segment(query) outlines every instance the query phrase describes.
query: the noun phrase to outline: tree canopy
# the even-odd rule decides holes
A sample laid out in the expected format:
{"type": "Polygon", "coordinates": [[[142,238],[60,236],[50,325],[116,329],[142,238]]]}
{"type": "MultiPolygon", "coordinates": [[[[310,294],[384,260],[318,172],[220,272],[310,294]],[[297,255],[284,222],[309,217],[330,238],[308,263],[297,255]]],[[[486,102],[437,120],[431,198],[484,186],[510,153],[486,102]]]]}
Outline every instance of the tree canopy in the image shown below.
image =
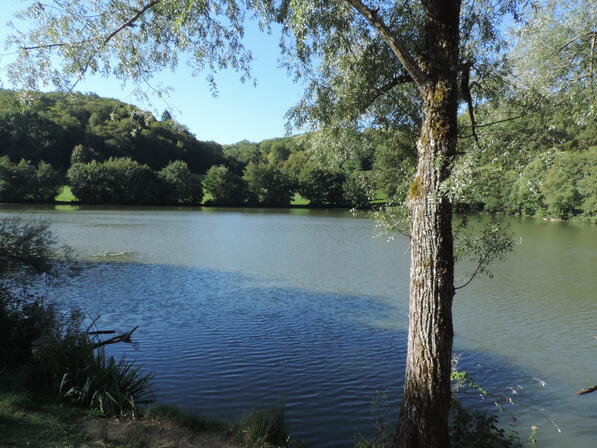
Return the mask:
{"type": "Polygon", "coordinates": [[[101,162],[113,157],[128,157],[155,170],[160,170],[173,160],[185,161],[193,173],[205,173],[209,167],[223,161],[222,147],[215,142],[200,142],[185,127],[170,119],[159,121],[150,113],[120,101],[91,94],[72,93],[66,97],[59,92],[38,94],[25,106],[19,100],[19,92],[0,89],[0,155],[6,155],[14,162],[23,158],[37,164],[41,161],[49,163],[57,170],[66,171],[71,163],[74,151],[82,158],[74,161],[89,162],[93,160],[101,162]]]}

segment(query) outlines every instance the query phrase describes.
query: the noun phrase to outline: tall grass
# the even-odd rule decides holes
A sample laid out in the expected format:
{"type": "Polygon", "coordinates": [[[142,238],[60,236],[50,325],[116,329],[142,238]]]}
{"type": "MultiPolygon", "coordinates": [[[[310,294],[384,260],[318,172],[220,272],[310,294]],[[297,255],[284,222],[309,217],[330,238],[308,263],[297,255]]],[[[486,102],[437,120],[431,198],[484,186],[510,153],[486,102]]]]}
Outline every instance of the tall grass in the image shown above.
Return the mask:
{"type": "Polygon", "coordinates": [[[138,406],[149,401],[150,395],[148,387],[153,375],[141,372],[141,368],[132,361],[127,360],[124,354],[118,362],[112,357],[107,357],[103,348],[101,347],[86,366],[63,374],[60,384],[59,391],[61,396],[77,404],[98,412],[103,415],[115,415],[136,417],[138,413],[138,406]]]}

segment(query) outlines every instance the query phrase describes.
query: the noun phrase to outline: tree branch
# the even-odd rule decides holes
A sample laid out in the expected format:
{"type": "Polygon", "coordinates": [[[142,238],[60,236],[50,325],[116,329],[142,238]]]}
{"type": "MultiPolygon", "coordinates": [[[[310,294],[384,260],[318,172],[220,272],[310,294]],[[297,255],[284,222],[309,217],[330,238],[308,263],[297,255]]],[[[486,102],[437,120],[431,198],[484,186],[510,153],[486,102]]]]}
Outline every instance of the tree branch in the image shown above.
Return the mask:
{"type": "Polygon", "coordinates": [[[362,113],[368,108],[379,98],[393,89],[395,86],[406,83],[413,82],[413,78],[407,74],[394,77],[385,84],[379,87],[376,87],[370,90],[371,97],[367,99],[365,103],[363,104],[359,113],[362,113]]]}
{"type": "MultiPolygon", "coordinates": [[[[119,26],[119,27],[103,38],[103,45],[106,45],[108,42],[125,28],[134,26],[135,23],[145,12],[161,2],[161,0],[153,0],[139,10],[135,10],[135,14],[119,26]]],[[[92,39],[86,39],[75,43],[67,42],[62,42],[38,45],[34,46],[21,47],[21,50],[29,50],[44,49],[68,46],[74,46],[89,43],[92,39]]]]}
{"type": "Polygon", "coordinates": [[[386,42],[402,64],[407,72],[420,89],[427,80],[426,76],[417,63],[404,48],[401,43],[392,33],[379,16],[377,11],[371,9],[365,5],[359,0],[344,0],[351,5],[378,31],[380,35],[386,42]]]}
{"type": "Polygon", "coordinates": [[[20,47],[21,50],[29,50],[46,49],[58,47],[69,46],[73,46],[82,45],[91,41],[91,39],[87,39],[85,40],[79,41],[71,43],[69,42],[62,42],[47,44],[32,46],[20,47]]]}
{"type": "Polygon", "coordinates": [[[154,0],[149,3],[145,5],[142,9],[138,10],[134,16],[133,16],[125,22],[118,28],[108,35],[104,40],[104,45],[108,43],[111,39],[125,28],[128,27],[132,27],[139,17],[140,17],[148,10],[160,2],[162,0],[154,0]]]}
{"type": "Polygon", "coordinates": [[[594,76],[594,65],[595,51],[597,35],[597,31],[595,31],[591,40],[590,51],[590,68],[589,66],[590,84],[591,92],[594,96],[594,82],[593,84],[594,76]]]}
{"type": "Polygon", "coordinates": [[[105,340],[100,341],[92,345],[93,349],[101,347],[105,345],[117,343],[121,342],[125,342],[130,343],[131,341],[131,336],[134,331],[139,327],[136,326],[128,332],[122,334],[105,340]]]}
{"type": "Polygon", "coordinates": [[[463,284],[454,288],[454,290],[462,289],[472,282],[476,277],[484,263],[484,260],[480,260],[478,264],[476,269],[467,281],[463,284]]]}
{"type": "Polygon", "coordinates": [[[597,33],[597,30],[593,30],[580,35],[576,36],[565,43],[555,50],[549,55],[548,54],[548,58],[552,58],[553,57],[563,50],[568,46],[574,42],[585,37],[593,35],[594,37],[597,33]]]}

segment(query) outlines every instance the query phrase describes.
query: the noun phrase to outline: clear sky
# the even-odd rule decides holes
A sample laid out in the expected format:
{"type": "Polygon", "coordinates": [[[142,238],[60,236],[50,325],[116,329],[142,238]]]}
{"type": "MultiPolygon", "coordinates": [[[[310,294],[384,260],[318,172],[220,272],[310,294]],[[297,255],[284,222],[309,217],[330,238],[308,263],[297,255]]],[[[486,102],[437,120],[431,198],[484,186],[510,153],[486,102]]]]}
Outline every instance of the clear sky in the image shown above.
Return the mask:
{"type": "MultiPolygon", "coordinates": [[[[232,143],[245,139],[254,141],[283,136],[285,132],[285,122],[284,115],[288,109],[296,103],[302,94],[302,87],[292,82],[287,75],[286,70],[278,67],[279,50],[277,34],[268,35],[259,31],[254,23],[247,23],[246,45],[253,53],[253,74],[258,84],[255,88],[252,82],[242,84],[238,73],[231,71],[220,72],[215,76],[218,84],[219,96],[214,98],[204,77],[192,77],[186,64],[182,63],[175,73],[166,72],[156,75],[153,84],[172,87],[173,89],[167,100],[175,119],[185,125],[201,140],[211,140],[224,144],[232,143]]],[[[84,92],[94,92],[102,96],[116,98],[152,111],[158,115],[166,106],[162,100],[154,96],[151,100],[151,104],[140,103],[133,93],[133,85],[122,87],[118,80],[95,77],[78,84],[77,90],[84,92]]],[[[31,3],[23,0],[1,0],[0,17],[0,41],[4,42],[9,31],[6,24],[18,10],[31,3]]],[[[10,56],[4,56],[0,61],[0,70],[10,60],[10,56]]],[[[3,87],[10,87],[3,76],[3,87]]]]}

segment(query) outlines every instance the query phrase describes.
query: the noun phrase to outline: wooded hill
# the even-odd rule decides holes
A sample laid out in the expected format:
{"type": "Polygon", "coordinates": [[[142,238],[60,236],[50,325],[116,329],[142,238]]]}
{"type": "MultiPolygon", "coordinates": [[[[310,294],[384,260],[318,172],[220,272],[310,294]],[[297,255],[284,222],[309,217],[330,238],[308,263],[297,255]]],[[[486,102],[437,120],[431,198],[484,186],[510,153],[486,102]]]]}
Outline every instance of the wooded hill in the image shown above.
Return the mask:
{"type": "Polygon", "coordinates": [[[17,93],[9,90],[0,90],[0,155],[7,155],[14,162],[24,159],[36,164],[43,160],[62,172],[66,172],[70,165],[73,149],[79,144],[91,150],[93,160],[103,161],[113,157],[128,157],[155,170],[163,169],[170,161],[179,160],[185,161],[193,173],[204,173],[211,165],[223,163],[222,145],[212,142],[198,141],[189,130],[175,121],[165,112],[159,121],[150,113],[115,99],[103,98],[93,94],[72,93],[66,97],[61,93],[37,93],[30,103],[24,105],[17,97],[17,93]]]}
{"type": "MultiPolygon", "coordinates": [[[[120,101],[91,94],[74,93],[65,98],[61,93],[39,93],[25,106],[14,91],[0,90],[0,200],[6,202],[51,202],[61,185],[68,184],[81,202],[116,204],[200,204],[205,191],[211,204],[238,205],[287,206],[297,192],[312,206],[368,206],[373,199],[393,199],[397,203],[404,198],[414,174],[415,162],[416,123],[396,129],[368,129],[354,136],[342,147],[342,135],[332,136],[317,133],[223,146],[213,142],[202,142],[165,112],[159,120],[150,113],[120,101]],[[321,140],[326,138],[339,148],[322,149],[321,140]]],[[[597,212],[597,132],[590,119],[583,119],[585,102],[577,99],[575,103],[563,102],[556,108],[539,105],[533,110],[513,99],[484,104],[477,112],[478,123],[498,123],[477,129],[480,144],[470,136],[467,113],[463,113],[459,151],[464,154],[455,170],[455,201],[461,210],[540,216],[596,221],[597,212]]]]}

